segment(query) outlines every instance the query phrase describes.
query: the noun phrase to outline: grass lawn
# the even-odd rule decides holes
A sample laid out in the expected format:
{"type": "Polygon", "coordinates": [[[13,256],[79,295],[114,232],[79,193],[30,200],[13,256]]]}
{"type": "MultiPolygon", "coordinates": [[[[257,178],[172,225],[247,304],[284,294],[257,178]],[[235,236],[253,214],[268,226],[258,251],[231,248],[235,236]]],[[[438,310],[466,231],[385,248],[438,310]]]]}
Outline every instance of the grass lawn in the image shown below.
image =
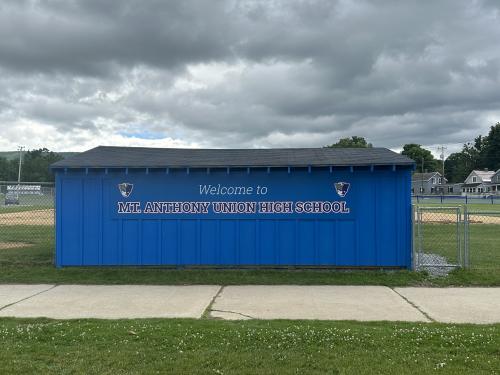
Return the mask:
{"type": "MultiPolygon", "coordinates": [[[[72,268],[56,269],[53,265],[54,233],[53,226],[23,225],[0,227],[0,242],[22,242],[32,244],[28,247],[0,250],[0,283],[79,283],[90,284],[95,283],[178,284],[191,284],[208,283],[229,285],[234,284],[295,284],[382,285],[393,286],[416,285],[500,285],[500,245],[499,239],[500,225],[488,224],[470,224],[470,258],[471,270],[455,270],[447,278],[430,278],[427,274],[405,271],[388,271],[290,270],[254,270],[139,268],[135,267],[121,268],[72,268]]],[[[423,225],[424,251],[444,256],[451,263],[458,263],[456,247],[456,225],[441,223],[427,223],[423,225]]],[[[23,211],[30,211],[35,208],[47,209],[53,202],[45,196],[21,196],[22,199],[35,198],[37,206],[25,207],[0,206],[0,213],[23,211]]],[[[500,205],[482,204],[468,204],[469,211],[482,211],[500,208],[500,205]]],[[[431,203],[420,206],[457,206],[452,204],[431,203]]]]}
{"type": "MultiPolygon", "coordinates": [[[[73,283],[86,284],[212,284],[227,285],[250,284],[292,284],[315,285],[376,285],[397,286],[420,285],[500,285],[500,258],[494,267],[487,267],[479,269],[454,271],[446,278],[432,278],[422,272],[367,270],[363,271],[276,269],[187,269],[132,267],[70,267],[57,270],[53,264],[54,249],[53,226],[12,226],[7,230],[0,230],[0,242],[22,241],[34,244],[28,247],[0,250],[0,283],[50,283],[69,284],[73,283]]],[[[489,236],[497,236],[494,227],[489,229],[488,236],[479,235],[479,239],[487,242],[489,236]]],[[[489,255],[480,261],[488,264],[489,255]]],[[[442,230],[436,233],[442,234],[442,230]]]]}
{"type": "Polygon", "coordinates": [[[500,367],[500,325],[483,326],[430,324],[303,321],[256,321],[234,322],[227,321],[174,319],[164,320],[78,320],[68,321],[0,319],[0,374],[36,373],[139,374],[170,373],[189,374],[410,374],[418,373],[469,374],[494,374],[500,367]]]}
{"type": "MultiPolygon", "coordinates": [[[[475,269],[495,269],[500,273],[500,225],[496,224],[469,224],[469,238],[470,266],[475,269]]],[[[424,252],[438,254],[444,256],[452,263],[456,263],[458,258],[456,236],[457,226],[454,224],[448,224],[428,223],[422,225],[422,232],[424,252]]],[[[463,236],[462,228],[460,227],[460,236],[463,236]]]]}

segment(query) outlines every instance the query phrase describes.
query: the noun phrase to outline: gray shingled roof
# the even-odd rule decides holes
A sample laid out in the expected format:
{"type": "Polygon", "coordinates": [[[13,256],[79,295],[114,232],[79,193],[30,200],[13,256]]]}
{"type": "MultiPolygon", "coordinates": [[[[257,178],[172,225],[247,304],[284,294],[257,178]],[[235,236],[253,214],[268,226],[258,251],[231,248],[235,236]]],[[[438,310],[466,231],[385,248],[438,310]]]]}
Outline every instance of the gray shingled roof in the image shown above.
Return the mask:
{"type": "Polygon", "coordinates": [[[301,148],[279,149],[195,149],[161,148],[123,147],[100,146],[52,164],[52,168],[128,168],[203,167],[251,167],[328,166],[403,165],[413,165],[414,161],[405,156],[383,148],[301,148]]]}

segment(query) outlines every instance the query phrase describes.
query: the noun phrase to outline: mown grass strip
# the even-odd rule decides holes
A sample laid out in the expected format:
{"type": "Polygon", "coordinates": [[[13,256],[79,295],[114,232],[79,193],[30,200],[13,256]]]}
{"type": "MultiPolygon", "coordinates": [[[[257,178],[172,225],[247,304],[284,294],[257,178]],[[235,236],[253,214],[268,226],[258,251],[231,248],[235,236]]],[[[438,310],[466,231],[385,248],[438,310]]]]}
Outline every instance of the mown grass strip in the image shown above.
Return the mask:
{"type": "Polygon", "coordinates": [[[433,373],[456,374],[493,374],[500,368],[500,325],[485,326],[430,324],[303,321],[252,321],[238,322],[207,320],[128,320],[108,321],[90,320],[68,321],[0,319],[0,339],[2,346],[0,353],[0,374],[39,373],[57,374],[66,373],[107,374],[125,373],[240,374],[336,374],[396,374],[433,373]]]}

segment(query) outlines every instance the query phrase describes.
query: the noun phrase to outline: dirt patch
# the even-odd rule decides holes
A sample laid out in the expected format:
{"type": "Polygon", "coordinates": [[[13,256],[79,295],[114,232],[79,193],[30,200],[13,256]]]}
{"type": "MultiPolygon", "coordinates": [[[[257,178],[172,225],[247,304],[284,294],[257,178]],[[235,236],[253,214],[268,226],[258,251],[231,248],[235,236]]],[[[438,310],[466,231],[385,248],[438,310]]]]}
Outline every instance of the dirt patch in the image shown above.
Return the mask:
{"type": "Polygon", "coordinates": [[[32,245],[32,244],[21,242],[0,242],[0,250],[10,249],[17,248],[27,247],[32,245]]]}
{"type": "Polygon", "coordinates": [[[0,225],[12,226],[15,225],[54,225],[54,209],[47,209],[43,210],[37,210],[17,212],[8,213],[0,214],[0,225]]]}
{"type": "MultiPolygon", "coordinates": [[[[424,222],[433,223],[449,224],[456,223],[457,215],[453,213],[444,213],[436,211],[429,212],[422,212],[422,219],[424,222]]],[[[473,214],[469,216],[469,223],[495,224],[500,224],[500,216],[489,215],[479,214],[473,214]]]]}

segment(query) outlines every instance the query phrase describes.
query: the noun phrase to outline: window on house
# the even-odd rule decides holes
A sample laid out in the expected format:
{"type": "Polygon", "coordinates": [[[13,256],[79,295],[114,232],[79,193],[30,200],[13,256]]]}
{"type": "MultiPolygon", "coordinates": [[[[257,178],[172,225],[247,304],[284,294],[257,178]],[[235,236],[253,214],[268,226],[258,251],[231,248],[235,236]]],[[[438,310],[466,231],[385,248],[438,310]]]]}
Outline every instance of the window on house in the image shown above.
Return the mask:
{"type": "Polygon", "coordinates": [[[453,193],[453,187],[448,187],[448,193],[453,193]]]}
{"type": "Polygon", "coordinates": [[[475,176],[472,177],[472,181],[473,183],[477,182],[477,177],[475,176]]]}
{"type": "Polygon", "coordinates": [[[441,176],[438,180],[438,183],[441,184],[442,184],[442,180],[441,176]]]}
{"type": "Polygon", "coordinates": [[[466,192],[466,188],[462,188],[462,192],[466,192]]]}
{"type": "Polygon", "coordinates": [[[436,182],[435,178],[433,176],[432,180],[432,184],[435,184],[436,182]]]}
{"type": "Polygon", "coordinates": [[[472,192],[475,193],[476,192],[476,188],[472,188],[472,192]]]}
{"type": "Polygon", "coordinates": [[[424,192],[424,188],[422,187],[420,187],[420,193],[423,193],[424,192]]]}

